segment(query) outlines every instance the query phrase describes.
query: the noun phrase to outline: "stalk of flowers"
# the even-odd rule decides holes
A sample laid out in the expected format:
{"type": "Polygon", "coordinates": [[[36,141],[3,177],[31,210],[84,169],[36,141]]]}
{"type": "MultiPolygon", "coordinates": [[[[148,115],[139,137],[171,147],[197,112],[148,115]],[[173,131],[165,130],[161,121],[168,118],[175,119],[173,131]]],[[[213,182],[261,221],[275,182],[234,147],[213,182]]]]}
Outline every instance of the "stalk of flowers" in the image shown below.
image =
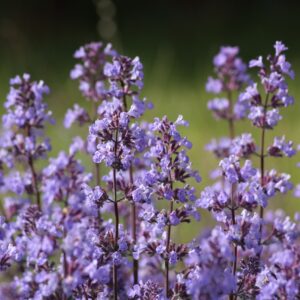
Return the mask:
{"type": "MultiPolygon", "coordinates": [[[[294,79],[294,73],[283,52],[288,49],[280,42],[276,42],[274,46],[275,50],[275,55],[268,57],[269,66],[267,67],[263,61],[262,56],[250,62],[250,67],[258,67],[261,84],[265,93],[265,100],[257,90],[256,84],[247,88],[245,93],[241,95],[240,101],[250,101],[251,107],[249,117],[254,126],[261,128],[261,150],[259,155],[260,161],[260,184],[266,191],[270,181],[277,181],[274,187],[280,182],[279,191],[284,192],[292,188],[292,186],[289,182],[290,176],[286,174],[279,175],[275,170],[265,171],[265,159],[269,156],[280,157],[285,156],[289,157],[293,156],[296,152],[293,148],[292,142],[286,142],[284,137],[276,137],[272,145],[266,149],[265,142],[265,138],[266,130],[273,129],[281,118],[279,111],[279,107],[286,107],[293,104],[294,100],[288,93],[288,86],[286,82],[286,75],[294,79]]],[[[257,277],[256,284],[260,287],[259,299],[266,299],[268,293],[272,297],[280,297],[293,298],[299,291],[299,286],[295,275],[289,276],[283,271],[287,268],[293,269],[298,263],[296,257],[299,257],[299,251],[298,247],[293,245],[298,243],[297,240],[299,234],[296,229],[296,225],[287,220],[286,225],[286,229],[282,232],[283,226],[278,227],[279,223],[276,219],[272,225],[269,234],[265,237],[263,225],[264,225],[264,207],[261,205],[260,212],[261,222],[259,243],[265,246],[268,243],[273,244],[276,239],[280,242],[277,250],[270,254],[269,265],[265,265],[261,272],[257,277]],[[295,238],[287,238],[292,232],[295,238]],[[270,274],[274,274],[275,280],[271,280],[270,274]],[[285,257],[291,257],[288,263],[285,257]],[[290,244],[286,243],[286,239],[290,240],[290,244]],[[281,279],[281,283],[278,282],[277,277],[281,279]],[[267,282],[262,280],[267,277],[267,282]],[[293,262],[294,257],[296,258],[293,262]]],[[[269,249],[264,249],[265,252],[269,249]]]]}
{"type": "MultiPolygon", "coordinates": [[[[86,125],[91,125],[98,117],[98,106],[105,99],[110,98],[107,77],[104,73],[104,67],[107,62],[111,61],[113,57],[118,56],[118,53],[113,49],[111,44],[104,45],[102,42],[93,42],[80,47],[75,53],[74,56],[79,61],[71,71],[70,75],[71,79],[79,81],[79,88],[84,98],[91,103],[91,111],[90,113],[85,109],[77,104],[74,105],[72,109],[68,109],[64,121],[64,126],[69,129],[73,123],[77,123],[81,126],[86,125]]],[[[101,178],[100,171],[100,165],[95,163],[95,179],[96,185],[100,185],[101,178]]],[[[91,155],[95,150],[95,143],[90,143],[87,141],[85,145],[86,152],[91,155]]]]}
{"type": "MultiPolygon", "coordinates": [[[[135,77],[135,69],[135,64],[140,62],[123,57],[119,58],[126,63],[122,68],[118,68],[119,73],[115,73],[116,61],[114,59],[114,66],[110,65],[106,66],[106,74],[110,73],[111,90],[114,95],[111,101],[104,101],[100,106],[98,111],[101,118],[96,121],[90,128],[89,140],[97,140],[97,149],[93,156],[94,163],[99,163],[104,162],[112,171],[105,179],[112,194],[112,200],[106,199],[112,203],[115,220],[113,234],[113,277],[113,292],[115,300],[120,293],[118,283],[117,273],[120,269],[122,261],[126,260],[127,252],[130,250],[125,239],[126,232],[120,235],[121,222],[120,219],[120,207],[126,200],[131,200],[130,193],[134,187],[133,168],[134,159],[138,152],[142,152],[146,147],[144,134],[142,129],[135,123],[130,124],[130,120],[134,119],[142,114],[146,106],[144,105],[136,107],[137,102],[143,104],[143,102],[135,98],[129,110],[126,109],[126,95],[123,91],[125,85],[127,89],[126,92],[132,96],[129,89],[130,85],[135,86],[138,80],[142,79],[141,75],[135,77]],[[111,67],[111,73],[107,70],[111,67]]],[[[136,216],[132,215],[132,242],[134,246],[136,242],[136,216]]],[[[134,263],[133,277],[135,282],[137,281],[138,271],[138,264],[134,263]]]]}
{"type": "MultiPolygon", "coordinates": [[[[118,55],[115,50],[114,52],[109,44],[104,50],[101,43],[92,43],[80,48],[75,54],[75,57],[83,60],[83,64],[75,66],[71,73],[71,77],[80,80],[80,88],[86,98],[90,98],[94,101],[114,101],[114,97],[122,100],[123,110],[127,112],[129,106],[131,115],[137,117],[142,115],[147,106],[144,100],[140,100],[140,91],[143,85],[143,68],[138,58],[133,59],[123,56],[118,55]]],[[[91,119],[86,111],[78,106],[74,106],[74,110],[69,110],[66,116],[65,123],[68,127],[73,120],[77,120],[81,123],[89,122],[91,119]]],[[[136,208],[134,202],[132,202],[131,216],[132,222],[132,235],[133,241],[136,241],[136,208]]],[[[91,153],[95,152],[95,146],[98,140],[88,139],[87,147],[91,153]]],[[[106,105],[99,107],[95,105],[97,118],[102,118],[103,112],[108,108],[106,105]]],[[[138,283],[138,262],[134,259],[134,281],[138,283]]],[[[100,179],[99,164],[95,164],[96,168],[96,184],[100,185],[100,179]]],[[[130,185],[133,185],[133,166],[130,164],[129,175],[130,185]]]]}
{"type": "MultiPolygon", "coordinates": [[[[164,291],[161,289],[155,292],[156,297],[161,297],[163,292],[167,299],[176,297],[173,274],[171,274],[171,269],[175,267],[179,261],[183,260],[187,253],[187,245],[174,243],[171,238],[172,228],[186,222],[190,222],[190,218],[193,217],[198,221],[200,217],[194,205],[195,198],[195,188],[186,182],[193,177],[199,183],[201,179],[199,173],[191,169],[191,164],[185,150],[191,148],[191,143],[184,137],[182,137],[177,128],[179,126],[188,126],[187,122],[180,115],[175,122],[171,122],[165,116],[161,119],[156,118],[153,124],[150,124],[150,130],[155,133],[150,143],[150,149],[145,153],[145,157],[152,160],[150,168],[140,180],[140,184],[132,193],[133,200],[138,203],[143,203],[140,213],[141,223],[144,227],[143,239],[141,239],[135,255],[142,256],[147,260],[152,256],[152,265],[156,270],[157,283],[160,278],[158,274],[164,273],[164,291]],[[169,201],[168,208],[160,210],[155,207],[154,199],[161,201],[169,201]]],[[[143,283],[139,285],[135,285],[128,296],[133,299],[138,299],[142,295],[143,283]]],[[[151,279],[146,276],[144,281],[151,279]]]]}
{"type": "MultiPolygon", "coordinates": [[[[104,74],[108,77],[110,84],[110,92],[112,96],[122,99],[122,107],[123,111],[133,118],[140,118],[144,113],[147,108],[151,108],[152,104],[146,102],[146,99],[141,99],[140,96],[141,89],[143,88],[143,77],[144,79],[143,66],[137,56],[133,59],[125,56],[117,56],[113,58],[112,63],[106,63],[104,70],[104,74]]],[[[135,245],[137,241],[137,208],[135,202],[131,200],[131,211],[130,215],[131,221],[131,232],[133,244],[135,245]]],[[[131,162],[128,170],[129,180],[129,189],[132,189],[135,183],[133,162],[131,162]]],[[[133,124],[132,128],[135,132],[136,136],[139,135],[138,140],[143,143],[145,143],[144,132],[137,124],[133,124]]],[[[138,284],[138,276],[139,268],[138,261],[133,257],[133,272],[134,284],[138,284]]],[[[139,153],[146,147],[143,145],[139,145],[139,153]]]]}
{"type": "MultiPolygon", "coordinates": [[[[256,178],[256,170],[253,168],[250,160],[246,160],[243,165],[240,161],[242,159],[234,154],[220,161],[220,165],[224,178],[223,186],[216,186],[206,187],[199,198],[196,202],[197,206],[206,209],[211,212],[219,224],[219,232],[223,232],[224,236],[227,240],[227,244],[232,247],[229,255],[222,260],[228,263],[224,265],[225,271],[231,273],[232,277],[228,278],[231,283],[226,285],[226,289],[219,287],[219,296],[229,294],[231,299],[234,299],[237,285],[236,280],[236,273],[239,269],[238,258],[242,256],[244,251],[249,255],[254,256],[259,250],[257,243],[257,236],[259,228],[259,218],[254,212],[260,201],[264,201],[263,192],[257,189],[256,178]]],[[[188,271],[187,276],[191,283],[202,273],[189,273],[188,271]]],[[[200,264],[198,272],[203,272],[203,268],[200,264]]],[[[200,244],[200,250],[202,245],[206,241],[201,239],[200,244]]],[[[209,283],[213,286],[213,282],[209,283]]]]}
{"type": "MultiPolygon", "coordinates": [[[[247,72],[247,66],[238,55],[239,53],[239,48],[227,46],[228,47],[221,47],[220,52],[215,56],[213,61],[215,69],[216,78],[209,77],[206,86],[206,91],[212,93],[219,95],[220,98],[214,98],[208,102],[208,109],[212,111],[216,119],[226,120],[229,127],[229,135],[230,139],[234,139],[235,135],[235,122],[246,117],[246,111],[247,107],[242,103],[238,102],[238,94],[246,84],[250,84],[250,78],[247,72]],[[225,98],[220,96],[225,95],[225,98]]],[[[223,143],[221,139],[220,144],[222,150],[223,143]]]]}
{"type": "MultiPolygon", "coordinates": [[[[282,42],[277,41],[274,46],[276,54],[267,56],[267,62],[264,62],[262,56],[250,61],[249,65],[251,68],[255,67],[259,68],[258,74],[260,79],[260,83],[264,92],[264,96],[259,92],[257,83],[248,86],[245,91],[240,95],[239,102],[248,104],[250,109],[248,116],[254,126],[261,129],[260,152],[258,155],[260,160],[260,184],[263,189],[268,183],[270,176],[276,176],[274,171],[266,173],[265,168],[265,160],[268,156],[279,157],[285,156],[289,157],[293,156],[296,152],[291,141],[286,142],[284,137],[276,137],[272,145],[266,149],[265,140],[266,131],[273,129],[282,118],[279,112],[279,107],[286,107],[292,105],[294,101],[293,97],[289,95],[286,77],[294,78],[294,73],[289,62],[286,59],[284,52],[288,49],[282,42]]],[[[263,220],[264,210],[264,206],[260,206],[260,216],[263,220]]],[[[262,225],[260,230],[262,234],[262,225]]]]}
{"type": "Polygon", "coordinates": [[[84,98],[90,101],[98,103],[105,99],[108,91],[106,84],[106,77],[104,73],[104,65],[114,57],[118,56],[117,52],[113,49],[111,44],[107,44],[106,46],[101,42],[92,42],[81,47],[74,53],[74,58],[78,59],[81,63],[76,64],[74,68],[71,71],[70,75],[72,80],[79,80],[79,88],[84,98]]]}
{"type": "Polygon", "coordinates": [[[41,177],[36,167],[36,163],[38,159],[45,158],[47,153],[51,148],[49,139],[43,137],[43,131],[46,122],[54,123],[50,111],[47,111],[47,106],[43,101],[43,95],[49,93],[49,88],[45,85],[43,81],[38,82],[30,81],[30,75],[25,74],[21,77],[17,76],[10,81],[10,90],[4,105],[7,111],[3,116],[3,127],[5,131],[2,137],[2,161],[11,169],[19,162],[25,164],[25,172],[13,171],[6,175],[6,179],[4,179],[5,191],[10,191],[21,196],[24,192],[33,195],[35,204],[41,209],[41,203],[40,186],[41,177]]]}
{"type": "MultiPolygon", "coordinates": [[[[236,136],[236,122],[246,117],[247,106],[243,103],[238,102],[238,94],[246,84],[250,83],[250,77],[247,73],[247,66],[238,55],[239,51],[239,47],[231,47],[221,47],[220,51],[214,58],[213,62],[215,67],[216,79],[209,77],[206,87],[206,91],[218,94],[225,94],[227,98],[216,98],[208,102],[208,109],[212,111],[216,119],[225,120],[228,124],[228,137],[223,137],[218,141],[214,139],[206,147],[207,150],[213,152],[217,158],[221,159],[233,155],[237,155],[241,157],[249,157],[255,150],[255,146],[251,134],[244,134],[240,136],[236,136]],[[237,99],[234,101],[234,96],[237,99]]],[[[233,225],[236,223],[235,216],[237,208],[236,201],[236,184],[230,184],[231,210],[231,222],[233,225]]],[[[235,275],[237,267],[238,256],[238,245],[234,244],[233,274],[235,275]]],[[[218,170],[212,173],[213,177],[221,175],[218,170]]],[[[222,186],[226,182],[222,176],[222,186]]]]}
{"type": "MultiPolygon", "coordinates": [[[[105,49],[104,54],[98,53],[102,51],[100,46],[93,43],[85,46],[75,53],[75,56],[82,58],[84,62],[82,66],[77,65],[71,73],[71,77],[79,78],[83,87],[93,87],[94,79],[90,79],[96,74],[98,78],[95,86],[94,91],[98,90],[98,94],[89,90],[81,89],[85,97],[91,94],[99,96],[93,98],[94,101],[103,101],[97,109],[97,124],[102,120],[106,120],[116,114],[122,115],[122,121],[126,121],[123,117],[128,118],[127,124],[123,123],[123,132],[128,127],[127,133],[129,136],[122,136],[126,139],[125,145],[132,138],[139,141],[136,145],[137,150],[142,151],[144,141],[143,132],[137,124],[132,124],[132,131],[129,128],[129,118],[140,116],[149,105],[143,100],[139,100],[139,93],[142,86],[143,74],[141,65],[137,57],[133,60],[127,57],[117,55],[115,52],[110,51],[108,56],[105,49]],[[130,104],[128,115],[122,114],[122,112],[126,113],[130,104]],[[112,63],[108,62],[113,55],[112,63]],[[99,95],[99,87],[101,87],[101,92],[99,95]],[[130,97],[132,104],[128,103],[130,97]],[[133,132],[133,138],[129,135],[133,132]],[[97,64],[93,64],[96,60],[97,64]]],[[[117,185],[120,192],[125,192],[128,200],[128,193],[133,187],[133,168],[131,162],[129,165],[129,176],[123,176],[126,170],[122,170],[117,166],[118,172],[112,172],[112,176],[105,176],[108,187],[115,194],[117,185]]],[[[78,106],[73,110],[69,110],[65,119],[65,125],[69,126],[74,121],[83,124],[91,120],[86,111],[78,106]]],[[[98,132],[97,134],[91,129],[92,134],[90,134],[87,143],[89,152],[99,154],[99,151],[93,145],[100,145],[103,140],[99,142],[98,132]]],[[[123,200],[119,203],[115,203],[114,213],[116,217],[116,223],[119,223],[119,215],[127,211],[126,205],[123,204],[123,200]]],[[[135,205],[132,204],[133,209],[132,224],[132,230],[133,242],[136,238],[136,228],[135,205]]],[[[138,265],[136,259],[134,262],[134,281],[138,282],[138,265]]],[[[87,195],[93,195],[92,190],[85,185],[84,190],[87,195]]],[[[94,161],[99,171],[99,166],[100,158],[96,159],[94,154],[94,161]]],[[[117,278],[115,278],[115,292],[117,289],[117,278]]],[[[116,291],[115,296],[120,292],[116,291]]],[[[95,129],[95,124],[91,127],[95,129]]],[[[125,201],[125,196],[121,198],[125,201]]],[[[100,179],[97,182],[99,186],[100,179]]],[[[120,133],[118,129],[118,137],[120,133]]],[[[97,185],[96,189],[100,189],[97,185]]],[[[115,230],[116,234],[119,230],[115,230]]],[[[97,174],[99,178],[99,172],[97,174]]]]}
{"type": "MultiPolygon", "coordinates": [[[[56,203],[63,203],[63,209],[58,220],[64,229],[61,247],[62,251],[61,264],[64,294],[93,299],[99,295],[103,297],[109,294],[111,289],[110,274],[111,255],[103,255],[111,247],[110,234],[112,227],[110,221],[106,222],[101,219],[101,209],[104,203],[108,198],[106,191],[99,187],[100,183],[100,173],[99,164],[95,164],[96,189],[92,189],[88,186],[91,182],[92,177],[90,173],[85,173],[82,165],[75,157],[77,152],[85,151],[92,155],[96,149],[96,140],[90,142],[89,138],[85,143],[80,137],[75,137],[69,149],[69,154],[61,152],[56,159],[51,159],[49,165],[44,171],[43,191],[44,195],[44,204],[52,211],[56,203]],[[101,243],[98,237],[102,237],[103,241],[101,243]],[[109,234],[104,235],[105,231],[109,234]]],[[[92,102],[92,110],[90,114],[83,108],[77,105],[67,111],[64,122],[67,129],[76,121],[80,126],[94,122],[98,114],[98,106],[109,95],[106,89],[108,85],[107,79],[103,72],[104,64],[117,54],[108,44],[104,49],[103,43],[90,43],[77,50],[74,57],[81,60],[82,64],[77,64],[71,72],[71,79],[79,79],[81,91],[84,97],[92,102]]]]}

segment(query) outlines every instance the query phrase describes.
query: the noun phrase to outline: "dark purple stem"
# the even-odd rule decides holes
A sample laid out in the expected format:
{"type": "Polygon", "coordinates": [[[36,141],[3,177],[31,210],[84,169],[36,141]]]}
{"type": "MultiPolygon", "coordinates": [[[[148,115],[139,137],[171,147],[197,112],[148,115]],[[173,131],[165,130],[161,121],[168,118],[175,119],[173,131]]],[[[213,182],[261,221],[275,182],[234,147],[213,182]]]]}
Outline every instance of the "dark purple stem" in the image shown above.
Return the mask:
{"type": "MultiPolygon", "coordinates": [[[[169,295],[169,291],[170,287],[169,280],[169,258],[170,248],[171,230],[171,225],[172,224],[168,223],[167,228],[167,233],[166,248],[165,270],[166,268],[165,276],[165,280],[166,296],[168,299],[169,295]]],[[[169,207],[169,217],[173,210],[174,206],[173,199],[171,199],[169,207]]],[[[169,174],[169,178],[171,186],[172,191],[173,190],[173,186],[171,176],[171,174],[169,174]]]]}
{"type": "MultiPolygon", "coordinates": [[[[113,169],[113,179],[114,199],[114,204],[115,224],[115,242],[114,247],[116,252],[118,249],[119,229],[119,213],[118,209],[117,188],[117,181],[116,177],[117,175],[117,171],[115,167],[113,169]]],[[[114,300],[118,300],[118,290],[117,271],[117,267],[114,262],[113,267],[113,286],[114,300]]],[[[118,143],[118,129],[117,127],[116,134],[114,153],[115,157],[117,157],[118,143]]],[[[116,125],[119,126],[119,124],[116,125]]]]}
{"type": "MultiPolygon", "coordinates": [[[[264,107],[263,121],[263,125],[261,135],[261,144],[260,163],[260,167],[261,177],[260,182],[262,188],[264,186],[264,182],[265,164],[265,132],[266,128],[265,125],[267,109],[268,107],[269,93],[267,93],[265,102],[264,107]]],[[[260,216],[261,220],[260,229],[260,237],[259,244],[261,244],[262,232],[263,226],[262,222],[264,217],[264,209],[261,205],[260,210],[260,216]]]]}
{"type": "MultiPolygon", "coordinates": [[[[235,128],[233,110],[233,102],[232,95],[231,91],[228,91],[229,109],[229,117],[228,121],[229,127],[229,136],[232,141],[235,137],[235,128]]],[[[236,224],[235,215],[235,186],[233,183],[231,186],[231,210],[232,224],[234,225],[236,224]]],[[[232,273],[235,276],[237,268],[237,262],[238,258],[237,245],[233,245],[234,257],[232,273]]],[[[229,299],[233,300],[234,299],[234,295],[232,292],[229,297],[229,299]]]]}
{"type": "MultiPolygon", "coordinates": [[[[133,243],[135,246],[137,239],[137,229],[136,206],[134,202],[132,200],[131,207],[131,217],[132,233],[132,237],[133,243]]],[[[133,260],[133,270],[134,284],[138,284],[138,280],[139,264],[138,260],[134,259],[133,260]]],[[[124,92],[123,94],[123,99],[124,111],[127,112],[128,108],[125,91],[124,91],[125,87],[123,83],[121,83],[124,92]]],[[[133,168],[132,164],[130,164],[129,173],[130,184],[132,187],[134,182],[133,177],[133,168]]]]}
{"type": "MultiPolygon", "coordinates": [[[[35,169],[33,157],[32,157],[31,153],[29,153],[28,158],[28,163],[32,176],[33,184],[35,192],[36,198],[36,203],[39,209],[40,211],[41,209],[41,204],[39,187],[38,186],[37,173],[35,169]]],[[[30,137],[31,132],[31,128],[29,124],[27,127],[27,136],[30,137]]]]}

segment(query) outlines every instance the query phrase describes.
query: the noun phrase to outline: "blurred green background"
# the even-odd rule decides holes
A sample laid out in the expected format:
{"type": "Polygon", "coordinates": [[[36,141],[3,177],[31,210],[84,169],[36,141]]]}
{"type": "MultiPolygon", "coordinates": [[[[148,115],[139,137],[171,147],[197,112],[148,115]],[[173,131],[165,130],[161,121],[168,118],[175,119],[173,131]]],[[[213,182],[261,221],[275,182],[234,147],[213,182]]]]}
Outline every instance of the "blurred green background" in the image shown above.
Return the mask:
{"type": "MultiPolygon", "coordinates": [[[[47,131],[53,140],[53,156],[62,148],[66,149],[74,133],[84,134],[86,130],[63,130],[62,121],[65,111],[75,102],[86,105],[78,91],[77,84],[69,79],[69,72],[75,62],[72,56],[75,50],[82,44],[97,40],[112,41],[119,52],[131,56],[139,55],[144,65],[145,77],[145,86],[143,94],[154,103],[155,109],[147,113],[147,119],[167,114],[171,119],[182,113],[190,123],[190,127],[184,132],[194,144],[191,154],[194,167],[200,170],[203,180],[199,190],[209,183],[208,172],[217,165],[217,161],[204,151],[204,146],[213,137],[219,137],[227,134],[227,124],[215,121],[206,108],[206,104],[212,95],[206,94],[204,89],[206,78],[212,74],[212,59],[222,45],[239,45],[244,61],[273,51],[273,45],[276,40],[283,40],[289,46],[288,58],[292,63],[296,72],[296,80],[290,83],[291,94],[295,96],[296,102],[295,106],[284,110],[284,118],[274,132],[268,132],[268,139],[275,135],[285,134],[288,139],[294,140],[296,144],[300,143],[299,129],[300,123],[299,113],[300,81],[297,75],[300,71],[300,3],[296,1],[257,0],[247,1],[154,0],[150,1],[132,0],[46,0],[8,1],[0,1],[0,98],[2,104],[8,91],[8,79],[16,74],[30,72],[35,79],[44,79],[53,91],[47,100],[57,120],[57,125],[47,131]]],[[[268,160],[267,166],[291,173],[295,183],[300,182],[300,171],[295,166],[300,156],[290,159],[268,160]]],[[[283,199],[276,199],[271,206],[276,207],[283,207],[292,213],[300,208],[299,200],[293,198],[291,194],[283,199]]],[[[255,132],[248,122],[244,122],[238,131],[246,131],[255,132]]],[[[205,218],[203,224],[210,222],[210,218],[205,218]]]]}

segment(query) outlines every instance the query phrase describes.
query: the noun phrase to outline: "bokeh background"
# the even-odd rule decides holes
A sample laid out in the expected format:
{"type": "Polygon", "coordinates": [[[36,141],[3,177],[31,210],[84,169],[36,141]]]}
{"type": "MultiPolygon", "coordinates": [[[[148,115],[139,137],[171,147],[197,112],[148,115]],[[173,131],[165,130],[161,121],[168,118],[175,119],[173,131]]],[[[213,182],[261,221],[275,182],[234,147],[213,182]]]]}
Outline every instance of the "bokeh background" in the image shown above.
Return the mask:
{"type": "MultiPolygon", "coordinates": [[[[139,56],[144,65],[145,77],[145,87],[143,93],[156,107],[145,116],[149,121],[155,116],[168,115],[171,119],[182,113],[190,123],[190,127],[184,132],[194,144],[191,155],[195,169],[199,169],[204,181],[198,187],[200,191],[209,181],[209,172],[218,164],[213,156],[205,152],[204,147],[212,137],[219,137],[227,134],[227,126],[222,122],[216,122],[206,108],[207,102],[211,95],[206,94],[204,89],[206,78],[212,74],[212,59],[222,45],[239,45],[244,61],[273,51],[273,45],[276,40],[283,40],[289,46],[288,58],[292,63],[296,72],[296,80],[290,83],[291,94],[295,96],[296,102],[295,106],[284,110],[284,117],[274,133],[268,132],[269,141],[275,135],[285,134],[288,139],[294,140],[296,144],[300,143],[300,75],[300,39],[300,3],[296,1],[256,0],[247,1],[187,0],[154,0],[150,1],[132,0],[14,0],[2,0],[0,4],[0,99],[2,105],[8,91],[8,81],[10,77],[23,72],[30,72],[35,79],[44,79],[51,88],[51,95],[46,98],[57,120],[56,126],[47,130],[53,142],[53,155],[63,148],[67,148],[73,134],[85,134],[87,129],[68,131],[63,129],[62,122],[66,109],[75,103],[86,104],[78,92],[77,83],[70,80],[69,73],[75,62],[72,55],[79,46],[88,42],[97,40],[112,41],[119,52],[129,56],[139,56]]],[[[267,164],[268,168],[276,168],[292,174],[294,183],[300,182],[300,171],[295,167],[300,156],[290,159],[269,160],[267,164]]],[[[291,195],[274,201],[271,206],[284,208],[291,214],[300,208],[300,201],[291,195]]],[[[239,129],[240,133],[246,131],[255,132],[246,120],[239,129]]],[[[212,220],[204,214],[204,225],[212,220]]]]}

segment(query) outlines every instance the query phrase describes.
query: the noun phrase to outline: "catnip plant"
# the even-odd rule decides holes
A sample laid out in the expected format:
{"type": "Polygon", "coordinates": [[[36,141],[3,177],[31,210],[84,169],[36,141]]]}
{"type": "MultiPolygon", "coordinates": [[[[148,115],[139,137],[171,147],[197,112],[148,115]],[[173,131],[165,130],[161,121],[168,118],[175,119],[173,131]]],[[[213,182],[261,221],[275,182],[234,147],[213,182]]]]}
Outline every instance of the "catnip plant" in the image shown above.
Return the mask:
{"type": "MultiPolygon", "coordinates": [[[[281,118],[281,110],[293,104],[294,100],[288,90],[288,79],[294,79],[294,72],[284,53],[289,49],[280,41],[274,44],[275,53],[264,58],[260,56],[246,64],[239,56],[239,47],[223,46],[213,60],[214,76],[207,78],[206,91],[217,96],[207,104],[215,119],[227,123],[227,136],[212,140],[206,147],[217,159],[218,167],[209,175],[214,183],[198,191],[194,185],[202,181],[199,172],[193,169],[189,154],[192,144],[181,132],[180,128],[190,125],[180,114],[174,121],[165,116],[146,123],[144,116],[153,105],[143,96],[143,66],[138,57],[132,58],[120,54],[109,44],[94,42],[79,48],[74,55],[77,63],[70,73],[71,79],[78,81],[81,94],[86,103],[78,104],[67,110],[63,124],[68,129],[75,123],[86,128],[86,136],[74,136],[68,149],[61,150],[56,157],[51,157],[51,141],[45,135],[45,126],[56,126],[44,98],[51,91],[43,81],[35,81],[27,74],[10,79],[10,90],[4,103],[5,112],[2,118],[2,132],[0,138],[0,191],[1,195],[0,242],[1,300],[26,299],[72,300],[131,299],[135,300],[200,299],[298,299],[300,294],[300,216],[297,212],[292,219],[281,210],[273,211],[266,208],[272,199],[293,189],[290,176],[272,168],[269,158],[291,157],[297,153],[292,142],[273,133],[281,118]],[[185,222],[185,228],[197,226],[202,210],[210,211],[215,225],[204,230],[187,243],[182,243],[175,235],[185,222]],[[240,132],[240,122],[249,123],[249,130],[260,138],[256,141],[249,132],[240,132]],[[92,163],[84,166],[78,157],[84,153],[92,163]],[[268,146],[266,139],[270,134],[274,141],[268,146]],[[251,72],[253,68],[258,70],[257,77],[251,72]]],[[[296,187],[295,196],[300,194],[296,187]]]]}

